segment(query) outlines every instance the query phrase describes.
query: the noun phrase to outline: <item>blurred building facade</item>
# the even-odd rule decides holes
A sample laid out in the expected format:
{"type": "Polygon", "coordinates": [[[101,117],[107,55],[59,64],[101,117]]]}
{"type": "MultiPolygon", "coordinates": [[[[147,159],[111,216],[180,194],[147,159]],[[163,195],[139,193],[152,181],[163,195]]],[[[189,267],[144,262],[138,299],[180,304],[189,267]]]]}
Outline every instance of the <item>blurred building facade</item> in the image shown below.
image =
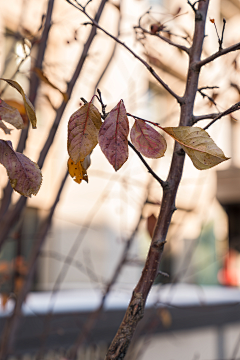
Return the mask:
{"type": "MultiPolygon", "coordinates": [[[[53,223],[39,260],[35,289],[42,290],[51,290],[57,280],[70,249],[76,243],[73,264],[69,266],[59,288],[64,289],[100,286],[110,278],[119,260],[126,241],[136,225],[146,193],[150,176],[135,154],[130,151],[129,159],[119,172],[115,173],[97,146],[92,155],[92,164],[89,170],[89,184],[84,182],[79,185],[68,179],[53,219],[53,223]]],[[[226,266],[228,250],[228,222],[229,224],[229,246],[238,252],[239,179],[240,163],[237,135],[239,131],[238,112],[231,119],[223,118],[209,129],[209,133],[215,141],[232,160],[205,172],[196,170],[187,158],[177,201],[178,210],[174,215],[170,229],[162,269],[171,273],[171,279],[176,278],[180,281],[201,284],[217,284],[223,282],[222,272],[226,266]]],[[[34,242],[37,225],[49,211],[66,168],[67,157],[67,122],[70,116],[79,106],[81,97],[91,99],[97,82],[113,50],[114,42],[99,32],[91,48],[84,68],[80,75],[43,168],[43,184],[38,196],[29,200],[26,213],[10,237],[1,254],[2,261],[9,261],[17,255],[22,256],[26,262],[34,242]]],[[[187,67],[187,57],[176,49],[152,37],[137,42],[132,35],[132,27],[137,24],[140,16],[148,10],[150,5],[154,6],[151,15],[143,18],[143,23],[148,29],[156,18],[166,25],[166,30],[181,37],[172,37],[185,44],[191,40],[193,17],[188,5],[175,1],[131,1],[122,1],[121,10],[120,39],[148,60],[164,80],[179,94],[183,93],[187,67]],[[174,18],[179,6],[183,15],[174,18]]],[[[150,76],[141,64],[118,44],[112,61],[98,86],[109,111],[122,97],[128,112],[160,123],[164,126],[176,126],[178,119],[178,105],[150,76]]],[[[55,1],[52,27],[48,41],[43,70],[50,81],[64,92],[90,30],[84,23],[86,18],[66,2],[55,1]]],[[[3,4],[0,21],[2,50],[1,57],[2,77],[11,77],[30,48],[32,37],[38,33],[48,2],[18,2],[13,0],[3,4]],[[22,38],[28,39],[23,48],[22,38]]],[[[238,100],[239,96],[236,85],[239,75],[238,54],[231,54],[206,67],[201,75],[200,87],[221,87],[204,90],[208,97],[197,96],[195,109],[196,115],[226,109],[238,100]]],[[[25,154],[35,161],[51,127],[55,111],[62,100],[62,93],[43,83],[40,88],[36,107],[39,129],[30,131],[25,154]]],[[[118,282],[120,288],[132,286],[139,277],[150,239],[144,220],[130,253],[128,265],[124,267],[118,282]]],[[[240,13],[239,1],[211,1],[209,16],[215,19],[218,29],[222,28],[222,18],[226,17],[227,25],[224,37],[224,47],[239,41],[236,37],[240,13]]],[[[118,31],[119,11],[117,6],[108,3],[101,19],[101,25],[116,36],[118,31]]],[[[161,178],[165,178],[168,172],[173,144],[172,139],[167,139],[169,146],[165,157],[156,161],[149,161],[161,178]]],[[[204,57],[218,50],[218,44],[214,25],[208,20],[204,57]]],[[[28,57],[21,65],[15,78],[27,92],[28,78],[33,62],[28,57]]],[[[151,180],[149,198],[154,202],[160,202],[162,190],[151,180]]],[[[143,212],[145,219],[153,213],[157,215],[158,207],[148,203],[143,212]]],[[[20,132],[14,130],[10,136],[2,134],[2,138],[10,139],[16,147],[20,132]]],[[[6,89],[3,99],[19,99],[11,89],[6,89]]],[[[1,169],[0,185],[2,189],[7,185],[5,170],[1,169]]],[[[94,1],[88,5],[91,13],[95,12],[99,1],[94,1]]],[[[13,202],[17,201],[19,195],[13,194],[13,202]]],[[[198,125],[203,127],[207,122],[203,121],[198,125]]]]}

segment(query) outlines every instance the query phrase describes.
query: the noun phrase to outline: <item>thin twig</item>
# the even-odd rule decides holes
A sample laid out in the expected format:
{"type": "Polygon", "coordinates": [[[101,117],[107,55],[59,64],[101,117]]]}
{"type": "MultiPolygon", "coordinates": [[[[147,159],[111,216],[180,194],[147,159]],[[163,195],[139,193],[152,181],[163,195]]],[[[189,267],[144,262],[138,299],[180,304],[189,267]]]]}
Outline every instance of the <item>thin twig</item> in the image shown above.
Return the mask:
{"type": "Polygon", "coordinates": [[[200,89],[198,89],[198,91],[201,95],[203,98],[203,100],[206,96],[208,99],[208,100],[216,106],[217,106],[217,105],[214,99],[212,99],[214,98],[210,96],[205,93],[200,89]]]}
{"type": "Polygon", "coordinates": [[[208,129],[208,128],[218,120],[224,116],[231,114],[231,113],[239,110],[240,108],[240,102],[239,102],[235,104],[223,112],[222,112],[213,119],[208,125],[204,127],[204,130],[208,129]]]}
{"type": "MultiPolygon", "coordinates": [[[[49,0],[48,5],[44,27],[41,38],[39,43],[37,57],[36,61],[35,66],[42,69],[42,65],[47,45],[47,41],[52,22],[51,22],[54,3],[54,0],[49,0]]],[[[0,214],[0,221],[2,221],[3,217],[6,213],[8,209],[11,202],[11,198],[13,190],[9,182],[8,183],[3,191],[4,193],[4,197],[1,202],[0,214]]],[[[36,97],[39,85],[39,80],[35,72],[31,72],[30,83],[29,98],[33,105],[35,104],[36,97]]],[[[16,151],[22,153],[25,147],[28,136],[29,124],[26,128],[22,130],[17,147],[16,151]]],[[[19,66],[14,75],[14,76],[18,73],[19,66]]],[[[20,66],[25,59],[25,57],[19,65],[20,66]]]]}
{"type": "Polygon", "coordinates": [[[183,99],[172,90],[159,76],[149,64],[142,58],[138,55],[130,48],[116,37],[107,31],[103,28],[85,11],[74,4],[69,0],[66,0],[67,2],[83,13],[88,17],[91,22],[91,25],[93,25],[115,41],[121,45],[126,49],[136,58],[142,63],[157,81],[176,99],[178,103],[182,104],[183,100],[183,99]]]}
{"type": "Polygon", "coordinates": [[[199,121],[209,119],[214,119],[220,114],[218,113],[209,113],[211,114],[207,114],[195,116],[192,117],[192,125],[196,124],[199,121]]]}
{"type": "Polygon", "coordinates": [[[77,351],[81,345],[85,340],[89,334],[91,330],[95,324],[99,316],[102,311],[108,295],[113,286],[116,282],[120,274],[123,267],[127,261],[129,250],[131,246],[138,231],[140,225],[143,218],[142,214],[144,206],[147,202],[147,198],[143,203],[142,208],[140,212],[140,216],[136,225],[131,235],[125,243],[125,245],[122,254],[113,274],[110,280],[106,285],[100,304],[96,310],[90,315],[87,321],[84,325],[80,335],[76,343],[72,349],[69,360],[76,358],[77,351]]]}
{"type": "Polygon", "coordinates": [[[223,18],[223,25],[221,37],[219,45],[219,50],[222,50],[223,39],[226,22],[226,20],[227,19],[223,18]]]}
{"type": "Polygon", "coordinates": [[[102,115],[103,119],[105,119],[107,115],[106,113],[106,109],[107,105],[103,103],[102,97],[100,89],[97,89],[98,95],[97,99],[98,99],[101,105],[102,109],[102,115]]]}
{"type": "Polygon", "coordinates": [[[175,47],[183,51],[188,54],[189,54],[190,49],[187,47],[174,42],[167,38],[161,35],[157,32],[158,33],[154,33],[145,29],[141,26],[137,25],[139,26],[135,26],[134,29],[141,29],[143,33],[146,33],[152,36],[158,37],[159,38],[170,45],[175,47]]]}
{"type": "MultiPolygon", "coordinates": [[[[12,224],[19,218],[21,212],[26,204],[27,199],[25,197],[21,197],[11,211],[9,211],[3,219],[0,224],[1,231],[0,234],[0,249],[9,232],[12,228],[12,224]]],[[[38,164],[41,169],[46,159],[49,150],[52,144],[59,126],[63,113],[67,105],[68,104],[63,100],[56,114],[55,119],[50,130],[47,138],[38,158],[38,164]]],[[[71,96],[73,89],[81,71],[87,57],[87,54],[91,45],[96,34],[96,28],[94,25],[85,44],[81,55],[77,65],[70,81],[68,84],[67,93],[69,97],[71,96]]],[[[100,4],[97,12],[94,19],[95,23],[98,23],[107,0],[102,0],[100,4]]]]}
{"type": "Polygon", "coordinates": [[[240,50],[240,42],[236,44],[228,47],[228,48],[223,49],[202,60],[195,62],[194,66],[193,64],[194,69],[198,70],[203,66],[210,63],[211,62],[220,57],[234,51],[239,50],[240,50]]]}
{"type": "Polygon", "coordinates": [[[54,299],[58,290],[59,290],[60,285],[66,276],[68,272],[69,268],[72,264],[74,260],[74,257],[82,243],[93,222],[94,218],[103,204],[105,199],[109,196],[112,185],[109,180],[106,186],[101,195],[95,202],[94,205],[86,215],[85,224],[81,228],[73,243],[68,252],[64,257],[62,266],[54,283],[51,296],[50,301],[49,309],[44,322],[43,330],[42,335],[41,348],[37,357],[37,359],[42,359],[42,354],[47,337],[49,333],[50,327],[50,323],[52,315],[54,303],[54,299]]]}
{"type": "Polygon", "coordinates": [[[196,14],[197,8],[196,10],[195,5],[201,1],[205,1],[203,0],[198,0],[193,3],[193,4],[188,0],[187,2],[196,14]]]}
{"type": "MultiPolygon", "coordinates": [[[[96,90],[99,86],[100,82],[101,82],[115,55],[117,47],[117,42],[115,42],[110,56],[100,76],[95,85],[94,94],[96,91],[96,90]]],[[[115,37],[119,38],[120,34],[120,29],[122,17],[121,12],[121,6],[119,6],[119,16],[117,26],[117,36],[115,37]]]]}
{"type": "Polygon", "coordinates": [[[21,316],[22,305],[30,289],[34,275],[36,266],[36,261],[39,255],[40,250],[43,244],[47,234],[51,226],[52,222],[53,215],[58,203],[68,175],[68,171],[67,170],[61,183],[56,197],[48,215],[40,228],[39,232],[36,238],[35,245],[33,249],[29,263],[28,272],[27,276],[19,294],[18,295],[12,315],[6,325],[4,331],[2,335],[1,347],[0,352],[0,359],[3,360],[6,358],[13,346],[17,329],[19,325],[19,321],[21,316]]]}
{"type": "Polygon", "coordinates": [[[148,171],[159,183],[162,187],[162,188],[166,188],[168,185],[168,183],[160,178],[158,176],[151,168],[145,160],[141,154],[134,146],[130,141],[128,141],[128,145],[133,149],[140,159],[145,166],[148,170],[148,171]]]}

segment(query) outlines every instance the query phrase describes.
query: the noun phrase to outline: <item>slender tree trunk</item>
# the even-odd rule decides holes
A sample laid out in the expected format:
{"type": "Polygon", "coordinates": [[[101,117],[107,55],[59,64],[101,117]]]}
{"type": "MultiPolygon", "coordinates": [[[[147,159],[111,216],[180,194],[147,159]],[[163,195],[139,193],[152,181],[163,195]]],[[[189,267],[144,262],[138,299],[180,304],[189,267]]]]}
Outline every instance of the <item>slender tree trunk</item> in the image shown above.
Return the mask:
{"type": "MultiPolygon", "coordinates": [[[[133,291],[132,297],[123,320],[116,335],[113,340],[107,352],[105,360],[119,360],[124,358],[138,323],[143,316],[146,300],[157,274],[166,239],[167,234],[172,215],[175,210],[175,201],[177,192],[182,175],[184,161],[185,155],[178,143],[176,143],[174,149],[171,165],[167,181],[167,186],[164,186],[160,212],[147,258],[141,277],[137,285],[133,291]]],[[[195,62],[200,61],[205,33],[205,26],[206,18],[209,2],[209,0],[199,2],[198,10],[195,13],[195,28],[193,42],[189,55],[189,69],[186,84],[185,93],[180,102],[181,108],[179,126],[190,126],[192,121],[194,103],[197,90],[200,71],[194,67],[195,62]]]]}

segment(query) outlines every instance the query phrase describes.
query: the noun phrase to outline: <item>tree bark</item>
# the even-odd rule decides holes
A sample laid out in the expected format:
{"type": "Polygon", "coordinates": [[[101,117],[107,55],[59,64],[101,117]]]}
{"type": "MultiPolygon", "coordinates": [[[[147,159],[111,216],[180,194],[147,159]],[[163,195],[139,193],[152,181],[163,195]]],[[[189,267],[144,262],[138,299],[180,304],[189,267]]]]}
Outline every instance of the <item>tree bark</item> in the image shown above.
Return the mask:
{"type": "MultiPolygon", "coordinates": [[[[145,265],[140,279],[133,292],[130,302],[123,320],[110,346],[106,355],[105,360],[119,360],[124,358],[138,323],[144,315],[144,309],[147,297],[158,272],[160,262],[166,240],[168,230],[172,215],[175,210],[175,201],[177,192],[182,175],[185,155],[178,143],[175,143],[174,151],[167,181],[168,186],[164,186],[163,193],[162,204],[145,265]]],[[[189,53],[189,62],[188,73],[184,95],[179,103],[181,108],[179,126],[190,126],[191,124],[196,93],[197,92],[200,69],[195,69],[194,64],[200,60],[205,33],[205,26],[206,18],[209,2],[209,0],[199,2],[198,8],[195,12],[195,26],[193,43],[189,53]]]]}

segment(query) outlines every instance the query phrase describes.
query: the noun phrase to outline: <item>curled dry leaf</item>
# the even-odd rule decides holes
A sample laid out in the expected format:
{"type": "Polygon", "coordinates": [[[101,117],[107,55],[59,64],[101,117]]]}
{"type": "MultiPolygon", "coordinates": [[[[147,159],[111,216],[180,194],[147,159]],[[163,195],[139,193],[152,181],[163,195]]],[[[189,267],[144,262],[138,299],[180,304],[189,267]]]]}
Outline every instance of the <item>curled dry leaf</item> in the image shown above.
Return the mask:
{"type": "Polygon", "coordinates": [[[104,122],[99,132],[99,144],[104,154],[110,163],[116,171],[125,163],[128,158],[128,141],[129,125],[125,107],[122,99],[110,112],[104,122]]]}
{"type": "Polygon", "coordinates": [[[75,164],[73,160],[70,157],[68,160],[68,171],[73,180],[79,184],[84,180],[87,182],[88,182],[88,178],[87,174],[86,169],[84,166],[84,164],[85,158],[84,161],[80,161],[75,164]]]}
{"type": "Polygon", "coordinates": [[[11,134],[12,129],[10,129],[6,126],[2,120],[0,120],[0,127],[4,132],[6,134],[11,134]]]}
{"type": "Polygon", "coordinates": [[[11,99],[5,99],[5,102],[9,105],[18,110],[22,118],[24,126],[24,128],[28,125],[29,121],[24,104],[24,103],[16,101],[17,100],[11,99]]]}
{"type": "Polygon", "coordinates": [[[19,192],[22,196],[31,197],[31,195],[36,195],[41,185],[42,181],[42,175],[40,170],[37,164],[32,161],[24,155],[13,150],[11,142],[9,141],[0,140],[0,163],[6,168],[11,185],[15,191],[19,192]]]}
{"type": "Polygon", "coordinates": [[[149,125],[142,120],[135,119],[135,122],[131,130],[130,135],[131,140],[136,149],[146,157],[151,158],[159,158],[163,156],[166,150],[167,146],[166,141],[163,136],[149,125]]]}
{"type": "Polygon", "coordinates": [[[86,103],[70,117],[68,125],[68,152],[71,159],[76,163],[83,161],[86,157],[93,149],[97,145],[98,141],[98,133],[101,126],[102,125],[101,116],[97,108],[91,103],[86,103]]]}
{"type": "Polygon", "coordinates": [[[230,158],[225,157],[223,152],[214,142],[206,131],[198,127],[193,127],[182,126],[178,127],[167,127],[162,129],[166,132],[176,140],[182,147],[191,159],[195,167],[200,170],[208,169],[212,167],[217,165],[222,162],[230,158]]]}
{"type": "Polygon", "coordinates": [[[32,104],[24,92],[21,86],[16,81],[8,79],[0,78],[0,80],[4,80],[5,81],[11,86],[17,90],[22,96],[27,115],[34,129],[36,128],[37,121],[35,112],[34,108],[32,104]]]}
{"type": "Polygon", "coordinates": [[[22,118],[18,110],[0,99],[0,119],[1,117],[0,124],[0,128],[2,128],[6,134],[10,134],[11,129],[8,129],[5,125],[2,120],[12,125],[16,128],[19,129],[23,129],[24,127],[23,119],[22,118]]]}
{"type": "Polygon", "coordinates": [[[147,229],[151,238],[153,237],[154,230],[156,225],[157,219],[154,214],[151,214],[147,219],[147,229]]]}

